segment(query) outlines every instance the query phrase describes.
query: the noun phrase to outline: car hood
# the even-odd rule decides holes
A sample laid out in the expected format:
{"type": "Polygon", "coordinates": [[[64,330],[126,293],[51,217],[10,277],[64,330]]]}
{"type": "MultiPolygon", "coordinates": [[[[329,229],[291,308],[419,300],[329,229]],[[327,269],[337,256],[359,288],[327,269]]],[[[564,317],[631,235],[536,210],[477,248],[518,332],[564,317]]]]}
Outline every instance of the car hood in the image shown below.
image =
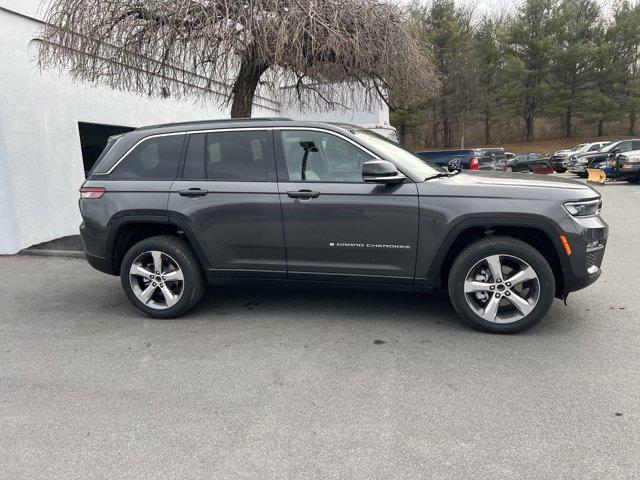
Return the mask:
{"type": "Polygon", "coordinates": [[[544,201],[581,199],[599,197],[599,193],[589,186],[576,180],[562,178],[554,175],[520,174],[508,172],[499,172],[463,171],[455,175],[429,180],[419,184],[418,188],[421,195],[442,194],[449,196],[460,196],[532,199],[544,201]]]}

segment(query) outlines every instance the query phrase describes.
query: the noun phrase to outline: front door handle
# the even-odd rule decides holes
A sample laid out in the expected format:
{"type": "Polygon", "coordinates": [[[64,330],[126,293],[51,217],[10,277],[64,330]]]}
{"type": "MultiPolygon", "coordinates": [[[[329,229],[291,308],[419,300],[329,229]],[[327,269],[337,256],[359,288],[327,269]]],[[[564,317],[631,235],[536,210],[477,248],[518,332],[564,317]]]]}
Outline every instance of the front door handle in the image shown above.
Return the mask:
{"type": "Polygon", "coordinates": [[[200,197],[205,196],[209,193],[208,192],[207,190],[203,190],[199,188],[192,188],[185,190],[181,190],[178,192],[180,196],[191,197],[200,197]]]}
{"type": "Polygon", "coordinates": [[[316,191],[306,190],[301,190],[297,191],[286,191],[287,195],[291,198],[306,199],[316,198],[320,196],[320,192],[316,191]]]}

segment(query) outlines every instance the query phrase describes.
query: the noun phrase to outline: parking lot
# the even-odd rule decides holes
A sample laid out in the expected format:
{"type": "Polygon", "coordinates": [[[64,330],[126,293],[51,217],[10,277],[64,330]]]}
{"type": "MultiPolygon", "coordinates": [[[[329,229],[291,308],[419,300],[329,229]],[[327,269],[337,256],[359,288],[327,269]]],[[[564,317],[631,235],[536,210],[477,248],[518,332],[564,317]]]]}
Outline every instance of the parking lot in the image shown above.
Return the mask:
{"type": "Polygon", "coordinates": [[[333,290],[232,287],[210,289],[205,301],[184,319],[160,321],[141,316],[126,301],[118,279],[95,272],[83,259],[24,256],[1,257],[0,320],[0,478],[348,478],[638,478],[640,471],[640,186],[623,183],[599,187],[604,199],[603,216],[612,227],[601,279],[593,286],[570,296],[566,307],[558,300],[540,325],[517,336],[488,335],[469,330],[457,318],[446,296],[333,290]]]}

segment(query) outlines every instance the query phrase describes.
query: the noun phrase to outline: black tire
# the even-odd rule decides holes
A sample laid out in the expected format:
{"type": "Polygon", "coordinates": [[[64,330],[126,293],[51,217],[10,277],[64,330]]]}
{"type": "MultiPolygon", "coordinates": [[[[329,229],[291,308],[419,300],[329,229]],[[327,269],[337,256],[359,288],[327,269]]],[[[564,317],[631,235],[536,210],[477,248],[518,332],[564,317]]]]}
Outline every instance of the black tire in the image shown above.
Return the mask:
{"type": "Polygon", "coordinates": [[[560,167],[556,167],[555,170],[557,173],[561,174],[566,172],[567,170],[567,168],[560,167]]]}
{"type": "Polygon", "coordinates": [[[625,180],[629,183],[633,183],[635,184],[640,183],[640,176],[633,178],[626,178],[625,180]]]}
{"type": "Polygon", "coordinates": [[[450,270],[448,281],[449,296],[456,311],[467,324],[476,329],[485,332],[510,334],[521,332],[535,325],[548,311],[555,297],[555,279],[552,269],[541,253],[525,242],[511,237],[504,237],[496,236],[479,240],[468,246],[456,257],[450,270]],[[539,296],[537,304],[529,314],[519,320],[508,323],[494,323],[486,320],[480,316],[468,305],[464,290],[464,283],[467,275],[474,266],[483,259],[492,255],[507,255],[519,258],[532,267],[538,277],[540,288],[539,296]]]}
{"type": "Polygon", "coordinates": [[[121,267],[121,284],[128,299],[134,307],[149,316],[162,319],[179,317],[191,309],[200,301],[206,290],[206,284],[201,266],[191,248],[185,241],[173,236],[155,236],[141,241],[132,246],[125,255],[121,267]],[[158,251],[167,255],[176,262],[182,271],[184,277],[182,295],[176,304],[161,310],[149,307],[139,300],[132,288],[129,278],[129,273],[131,266],[138,256],[149,251],[158,251]]]}

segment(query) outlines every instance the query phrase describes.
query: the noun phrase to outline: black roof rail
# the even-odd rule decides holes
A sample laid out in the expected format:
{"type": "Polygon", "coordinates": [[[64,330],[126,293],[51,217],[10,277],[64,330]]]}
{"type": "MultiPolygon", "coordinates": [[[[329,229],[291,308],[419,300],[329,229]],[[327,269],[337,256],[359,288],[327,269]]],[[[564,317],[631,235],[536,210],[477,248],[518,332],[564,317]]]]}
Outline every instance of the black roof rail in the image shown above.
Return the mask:
{"type": "Polygon", "coordinates": [[[140,127],[136,130],[142,130],[175,126],[206,124],[226,123],[235,122],[248,122],[281,121],[291,121],[291,118],[283,117],[248,117],[244,118],[232,118],[224,119],[202,120],[181,122],[177,122],[162,124],[151,125],[140,127]]]}

